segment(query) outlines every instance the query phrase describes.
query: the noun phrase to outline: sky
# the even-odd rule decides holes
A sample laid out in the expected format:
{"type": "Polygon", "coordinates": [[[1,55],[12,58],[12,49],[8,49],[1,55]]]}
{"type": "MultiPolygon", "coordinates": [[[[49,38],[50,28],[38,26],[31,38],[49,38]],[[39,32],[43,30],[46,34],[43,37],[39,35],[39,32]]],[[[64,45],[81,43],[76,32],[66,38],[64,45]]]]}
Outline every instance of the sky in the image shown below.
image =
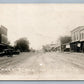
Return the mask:
{"type": "Polygon", "coordinates": [[[79,26],[84,26],[84,4],[44,4],[38,3],[40,4],[0,4],[0,25],[1,25],[5,26],[8,30],[8,39],[11,43],[13,45],[16,40],[20,38],[25,37],[29,40],[30,44],[30,48],[31,47],[35,49],[40,49],[42,46],[43,45],[51,43],[56,43],[58,38],[61,36],[67,35],[71,35],[71,33],[70,31],[79,26]]]}

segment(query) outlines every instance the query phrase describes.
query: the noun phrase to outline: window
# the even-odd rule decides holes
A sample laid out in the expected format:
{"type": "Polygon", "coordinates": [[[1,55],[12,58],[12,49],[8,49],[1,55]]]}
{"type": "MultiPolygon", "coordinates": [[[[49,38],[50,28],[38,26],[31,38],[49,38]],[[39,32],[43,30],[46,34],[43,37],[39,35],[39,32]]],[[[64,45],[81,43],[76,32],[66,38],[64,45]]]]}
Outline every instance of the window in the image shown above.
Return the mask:
{"type": "Polygon", "coordinates": [[[72,34],[72,41],[74,41],[74,34],[72,34]]]}
{"type": "Polygon", "coordinates": [[[83,34],[83,40],[84,38],[84,32],[83,34]]]}
{"type": "Polygon", "coordinates": [[[82,40],[83,38],[83,32],[82,34],[82,40]]]}
{"type": "Polygon", "coordinates": [[[80,40],[83,40],[84,38],[84,29],[80,31],[80,40]]]}
{"type": "Polygon", "coordinates": [[[82,32],[81,34],[81,41],[82,39],[82,32]]]}
{"type": "Polygon", "coordinates": [[[78,33],[77,35],[77,41],[78,39],[78,33]]]}
{"type": "Polygon", "coordinates": [[[76,40],[75,33],[74,34],[74,42],[76,40]]]}

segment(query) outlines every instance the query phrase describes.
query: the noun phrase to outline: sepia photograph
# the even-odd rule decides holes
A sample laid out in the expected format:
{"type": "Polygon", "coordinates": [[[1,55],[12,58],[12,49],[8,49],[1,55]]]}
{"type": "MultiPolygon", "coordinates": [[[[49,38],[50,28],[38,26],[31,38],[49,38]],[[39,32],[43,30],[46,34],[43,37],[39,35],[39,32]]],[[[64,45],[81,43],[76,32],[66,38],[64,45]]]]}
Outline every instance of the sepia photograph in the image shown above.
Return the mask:
{"type": "Polygon", "coordinates": [[[35,4],[9,4],[5,3],[7,4],[0,4],[0,80],[84,80],[84,32],[84,4],[49,4],[45,3],[35,4]]]}

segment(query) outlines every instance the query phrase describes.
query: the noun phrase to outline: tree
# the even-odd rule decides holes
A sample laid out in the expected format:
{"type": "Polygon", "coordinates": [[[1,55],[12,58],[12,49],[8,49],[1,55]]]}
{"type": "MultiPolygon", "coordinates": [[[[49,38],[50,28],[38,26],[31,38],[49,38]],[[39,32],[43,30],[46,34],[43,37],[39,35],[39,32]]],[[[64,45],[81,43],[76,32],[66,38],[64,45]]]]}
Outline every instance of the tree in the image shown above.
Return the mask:
{"type": "Polygon", "coordinates": [[[51,48],[50,45],[43,45],[42,47],[43,51],[48,52],[52,49],[51,48]]]}
{"type": "Polygon", "coordinates": [[[18,50],[18,49],[22,52],[26,52],[30,51],[29,46],[29,41],[25,38],[21,38],[15,41],[15,49],[18,50]]]}
{"type": "Polygon", "coordinates": [[[71,41],[71,37],[69,36],[64,36],[60,37],[60,40],[61,44],[70,43],[71,41]]]}

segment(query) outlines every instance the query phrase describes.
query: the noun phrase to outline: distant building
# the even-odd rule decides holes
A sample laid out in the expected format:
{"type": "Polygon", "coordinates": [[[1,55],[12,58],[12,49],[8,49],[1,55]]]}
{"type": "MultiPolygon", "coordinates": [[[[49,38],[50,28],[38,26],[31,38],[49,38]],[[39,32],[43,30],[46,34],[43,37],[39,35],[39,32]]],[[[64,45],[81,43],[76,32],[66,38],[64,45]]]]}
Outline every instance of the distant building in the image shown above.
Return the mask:
{"type": "Polygon", "coordinates": [[[52,51],[56,51],[56,49],[57,45],[53,43],[49,45],[50,47],[51,52],[52,51]]]}
{"type": "Polygon", "coordinates": [[[10,44],[9,46],[8,43],[7,32],[7,28],[1,25],[0,28],[0,52],[1,52],[5,49],[11,48],[10,44]]]}
{"type": "Polygon", "coordinates": [[[43,45],[43,50],[47,52],[56,51],[56,44],[52,43],[53,44],[48,44],[44,46],[43,45]]]}
{"type": "Polygon", "coordinates": [[[61,43],[59,39],[56,41],[56,51],[61,51],[61,43]]]}
{"type": "Polygon", "coordinates": [[[70,37],[68,38],[68,35],[67,38],[64,36],[63,39],[61,40],[61,39],[58,39],[56,43],[56,51],[60,51],[60,52],[63,52],[66,51],[69,52],[70,51],[70,42],[72,41],[70,40],[71,38],[70,37]],[[66,39],[68,39],[67,41],[66,39]],[[63,41],[62,40],[63,40],[63,41]],[[65,40],[65,41],[64,41],[65,40]]]}
{"type": "Polygon", "coordinates": [[[8,43],[7,34],[7,28],[1,25],[0,28],[0,43],[7,44],[8,43]]]}
{"type": "Polygon", "coordinates": [[[80,26],[71,31],[71,35],[72,41],[70,45],[71,45],[71,50],[75,52],[84,52],[84,26],[80,26]]]}
{"type": "Polygon", "coordinates": [[[70,43],[64,43],[66,44],[62,44],[61,47],[61,51],[65,51],[69,52],[70,50],[70,43]]]}

